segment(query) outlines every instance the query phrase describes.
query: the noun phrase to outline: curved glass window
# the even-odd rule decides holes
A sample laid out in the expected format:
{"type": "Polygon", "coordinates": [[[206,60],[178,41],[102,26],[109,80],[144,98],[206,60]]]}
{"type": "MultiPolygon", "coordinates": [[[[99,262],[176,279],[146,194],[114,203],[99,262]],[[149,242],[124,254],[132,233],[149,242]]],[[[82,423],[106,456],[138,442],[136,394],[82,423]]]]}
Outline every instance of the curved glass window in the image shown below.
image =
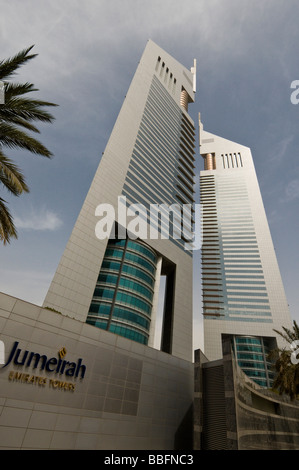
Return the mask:
{"type": "Polygon", "coordinates": [[[87,323],[142,343],[147,344],[149,334],[155,278],[157,255],[149,246],[138,240],[110,240],[106,250],[90,306],[87,323]]]}
{"type": "Polygon", "coordinates": [[[128,248],[133,249],[145,255],[155,263],[156,263],[157,259],[157,257],[151,250],[144,246],[136,243],[130,240],[128,242],[128,248]]]}
{"type": "Polygon", "coordinates": [[[236,353],[238,364],[246,375],[247,375],[258,384],[264,387],[271,387],[273,380],[273,371],[271,371],[272,364],[269,363],[267,357],[269,346],[267,338],[260,337],[234,337],[233,347],[236,353]]]}
{"type": "Polygon", "coordinates": [[[257,352],[261,352],[262,350],[262,346],[253,346],[241,345],[237,345],[237,351],[244,351],[257,352]]]}
{"type": "Polygon", "coordinates": [[[155,270],[155,268],[151,263],[147,261],[142,257],[137,255],[130,252],[126,252],[125,258],[126,260],[131,261],[138,264],[147,269],[150,273],[154,274],[155,270]]]}
{"type": "Polygon", "coordinates": [[[98,280],[99,283],[116,284],[117,280],[117,275],[107,274],[104,273],[99,275],[98,280]]]}
{"type": "Polygon", "coordinates": [[[102,268],[109,270],[114,270],[119,271],[120,267],[120,262],[116,262],[107,260],[104,259],[103,263],[102,264],[102,268]]]}
{"type": "Polygon", "coordinates": [[[150,320],[145,318],[140,315],[136,314],[136,313],[126,309],[119,307],[115,307],[114,312],[114,317],[118,319],[126,320],[128,321],[136,324],[148,329],[150,325],[150,320]]]}
{"type": "Polygon", "coordinates": [[[113,249],[108,248],[105,253],[105,257],[122,258],[123,253],[124,252],[118,249],[113,248],[113,249]]]}
{"type": "Polygon", "coordinates": [[[152,287],[154,286],[154,278],[153,278],[149,275],[140,269],[129,265],[124,264],[122,270],[122,272],[127,274],[133,277],[135,277],[146,282],[146,283],[152,287]]]}
{"type": "Polygon", "coordinates": [[[141,295],[145,296],[151,301],[153,296],[153,292],[149,289],[143,285],[135,281],[132,281],[129,279],[121,277],[119,285],[123,287],[125,287],[136,292],[141,295]]]}
{"type": "Polygon", "coordinates": [[[238,362],[240,366],[240,367],[245,369],[249,368],[258,369],[263,369],[264,371],[264,364],[262,363],[255,362],[251,362],[240,361],[238,362]]]}
{"type": "Polygon", "coordinates": [[[112,299],[114,295],[114,290],[112,289],[96,287],[94,292],[94,296],[95,298],[97,297],[107,299],[112,299]]]}
{"type": "Polygon", "coordinates": [[[88,323],[99,328],[106,330],[108,322],[106,321],[99,320],[95,318],[90,318],[88,321],[88,323]]]}
{"type": "Polygon", "coordinates": [[[93,302],[92,302],[90,306],[89,312],[92,313],[97,313],[102,315],[106,315],[109,316],[110,314],[111,309],[111,305],[102,303],[100,304],[93,302]]]}
{"type": "Polygon", "coordinates": [[[260,340],[256,338],[246,337],[240,337],[242,338],[237,337],[235,340],[237,344],[254,344],[261,345],[261,341],[260,340]]]}
{"type": "Polygon", "coordinates": [[[116,301],[123,303],[121,302],[132,305],[146,313],[149,314],[151,313],[151,306],[137,297],[123,292],[118,292],[116,296],[116,301]]]}
{"type": "Polygon", "coordinates": [[[264,359],[264,358],[263,354],[256,354],[249,352],[245,353],[238,353],[237,355],[238,359],[245,359],[259,361],[263,361],[264,359]]]}
{"type": "Polygon", "coordinates": [[[116,324],[112,323],[110,326],[109,331],[110,331],[121,336],[123,336],[129,339],[133,340],[142,344],[147,344],[148,340],[148,336],[137,331],[133,329],[116,324]]]}
{"type": "Polygon", "coordinates": [[[254,370],[249,370],[245,373],[250,377],[256,377],[265,378],[267,377],[266,372],[254,370]]]}

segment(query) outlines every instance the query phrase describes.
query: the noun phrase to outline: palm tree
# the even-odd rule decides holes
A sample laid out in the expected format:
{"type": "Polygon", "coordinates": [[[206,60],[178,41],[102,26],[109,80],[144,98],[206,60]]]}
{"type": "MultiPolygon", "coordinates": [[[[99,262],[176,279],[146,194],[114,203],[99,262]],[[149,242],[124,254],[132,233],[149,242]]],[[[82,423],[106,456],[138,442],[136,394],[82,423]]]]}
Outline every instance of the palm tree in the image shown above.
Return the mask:
{"type": "Polygon", "coordinates": [[[278,391],[280,395],[285,394],[289,396],[293,400],[299,396],[299,361],[294,359],[296,352],[291,345],[296,344],[299,350],[299,327],[295,320],[293,323],[293,330],[283,327],[283,333],[277,330],[273,330],[286,340],[290,347],[289,349],[285,348],[278,348],[270,352],[269,359],[273,361],[276,374],[273,384],[273,389],[278,391]]]}
{"type": "MultiPolygon", "coordinates": [[[[56,105],[55,104],[30,98],[23,97],[30,92],[39,91],[30,83],[19,84],[6,81],[15,74],[18,68],[34,58],[38,54],[29,54],[33,45],[17,54],[13,57],[0,62],[0,79],[4,84],[4,103],[0,104],[0,181],[10,194],[18,196],[24,192],[29,192],[29,189],[19,168],[3,152],[4,147],[11,149],[24,149],[33,153],[49,158],[52,156],[51,152],[42,144],[36,139],[29,135],[28,131],[38,133],[40,132],[32,122],[37,121],[51,123],[55,118],[43,108],[56,105]]],[[[11,215],[4,199],[0,198],[0,241],[4,244],[9,243],[12,237],[17,238],[17,232],[11,215]]]]}

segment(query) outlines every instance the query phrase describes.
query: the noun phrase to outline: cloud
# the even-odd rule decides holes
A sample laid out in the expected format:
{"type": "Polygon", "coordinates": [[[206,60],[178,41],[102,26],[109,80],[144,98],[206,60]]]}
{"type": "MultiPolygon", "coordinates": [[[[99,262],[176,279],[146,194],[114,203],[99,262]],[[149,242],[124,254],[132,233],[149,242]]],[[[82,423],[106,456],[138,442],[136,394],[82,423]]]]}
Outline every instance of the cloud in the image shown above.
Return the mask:
{"type": "Polygon", "coordinates": [[[285,137],[277,143],[275,145],[275,151],[273,151],[272,155],[269,159],[269,160],[272,164],[275,163],[279,164],[286,158],[289,145],[293,142],[294,138],[294,134],[289,136],[285,137]]]}
{"type": "Polygon", "coordinates": [[[283,202],[290,202],[299,198],[299,179],[294,179],[288,183],[285,189],[285,195],[282,201],[283,202]]]}
{"type": "Polygon", "coordinates": [[[59,229],[63,224],[62,220],[58,216],[55,212],[47,209],[42,209],[38,211],[31,209],[30,213],[21,217],[15,216],[14,221],[17,229],[34,230],[43,231],[53,231],[59,229]]]}

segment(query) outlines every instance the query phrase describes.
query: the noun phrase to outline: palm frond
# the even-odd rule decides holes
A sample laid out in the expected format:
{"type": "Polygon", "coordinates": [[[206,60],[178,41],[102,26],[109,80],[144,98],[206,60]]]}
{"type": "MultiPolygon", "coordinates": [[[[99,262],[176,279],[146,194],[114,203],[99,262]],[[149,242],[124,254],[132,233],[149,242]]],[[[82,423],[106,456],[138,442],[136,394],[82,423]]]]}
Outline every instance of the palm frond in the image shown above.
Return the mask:
{"type": "Polygon", "coordinates": [[[44,107],[53,107],[58,105],[45,101],[14,97],[10,97],[9,100],[5,94],[5,104],[1,105],[0,110],[0,122],[7,119],[7,116],[12,115],[17,115],[17,116],[30,121],[38,121],[51,123],[54,119],[54,116],[44,109],[44,107]]]}
{"type": "Polygon", "coordinates": [[[275,329],[273,330],[277,333],[284,339],[289,343],[293,341],[294,331],[293,333],[290,329],[283,327],[281,328],[285,331],[283,332],[279,331],[275,329]]]}
{"type": "Polygon", "coordinates": [[[18,238],[16,229],[11,215],[8,209],[6,203],[7,205],[6,201],[1,198],[0,199],[0,241],[2,241],[4,245],[10,243],[12,237],[13,238],[18,238]]]}
{"type": "Polygon", "coordinates": [[[46,147],[37,140],[29,136],[24,132],[18,129],[14,125],[4,123],[0,123],[0,143],[2,146],[6,146],[10,148],[19,148],[27,150],[32,153],[41,155],[49,158],[53,155],[46,147]]]}
{"type": "Polygon", "coordinates": [[[13,124],[17,126],[19,126],[27,130],[38,134],[40,133],[39,129],[30,122],[25,119],[18,116],[14,113],[9,110],[5,111],[2,111],[1,116],[0,122],[13,124]]]}
{"type": "Polygon", "coordinates": [[[13,97],[26,94],[31,92],[38,91],[39,91],[36,87],[35,89],[32,83],[27,82],[23,84],[21,83],[15,83],[4,81],[5,89],[5,93],[6,101],[8,101],[13,97]]]}
{"type": "Polygon", "coordinates": [[[295,320],[294,319],[293,324],[294,331],[296,338],[294,339],[299,339],[299,326],[295,320]]]}
{"type": "MultiPolygon", "coordinates": [[[[48,123],[52,122],[54,118],[45,108],[57,106],[51,102],[34,99],[24,96],[31,92],[38,91],[33,84],[27,82],[23,84],[17,83],[11,83],[6,80],[15,74],[19,67],[35,57],[37,54],[30,54],[33,45],[17,54],[13,57],[0,62],[0,80],[4,81],[5,87],[5,103],[0,105],[0,183],[11,193],[16,196],[29,191],[29,189],[19,168],[7,157],[2,152],[3,147],[23,149],[35,154],[50,158],[52,154],[41,142],[29,135],[26,131],[30,131],[35,133],[39,133],[38,128],[32,123],[37,121],[48,123]]],[[[8,209],[6,201],[0,198],[0,240],[5,244],[9,243],[11,238],[17,238],[17,234],[12,217],[8,209]]]]}
{"type": "Polygon", "coordinates": [[[13,195],[18,196],[24,192],[29,192],[29,189],[25,181],[24,177],[18,167],[8,158],[0,151],[0,181],[8,191],[12,193],[13,195]]]}
{"type": "Polygon", "coordinates": [[[11,58],[1,61],[0,62],[0,80],[3,80],[8,78],[15,74],[18,68],[30,60],[34,58],[38,54],[34,54],[28,55],[31,50],[34,46],[35,45],[33,45],[28,48],[21,51],[11,58]]]}
{"type": "Polygon", "coordinates": [[[273,384],[273,389],[277,390],[281,394],[286,394],[293,400],[298,397],[299,389],[299,364],[292,364],[291,357],[292,351],[290,348],[291,343],[295,340],[299,340],[299,329],[298,324],[294,320],[292,331],[290,328],[282,327],[283,331],[273,330],[288,342],[289,348],[278,348],[270,352],[269,359],[274,360],[274,369],[276,372],[275,378],[273,384]]]}

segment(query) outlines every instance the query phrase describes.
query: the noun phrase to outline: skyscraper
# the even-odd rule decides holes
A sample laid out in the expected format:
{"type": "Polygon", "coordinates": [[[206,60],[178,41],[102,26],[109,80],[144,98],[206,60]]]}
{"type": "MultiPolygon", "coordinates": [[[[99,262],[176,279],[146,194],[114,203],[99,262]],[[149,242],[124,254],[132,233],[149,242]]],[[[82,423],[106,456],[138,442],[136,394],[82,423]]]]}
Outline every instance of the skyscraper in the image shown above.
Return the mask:
{"type": "Polygon", "coordinates": [[[259,187],[250,149],[205,131],[200,122],[200,152],[204,160],[204,169],[200,173],[200,187],[203,221],[202,272],[204,331],[204,351],[209,360],[215,360],[221,358],[221,334],[231,334],[236,357],[241,368],[254,380],[262,386],[271,386],[272,373],[267,362],[267,351],[276,345],[273,341],[276,337],[280,345],[280,337],[273,330],[281,330],[282,326],[291,327],[291,319],[259,187]]]}
{"type": "Polygon", "coordinates": [[[165,304],[161,345],[162,350],[187,360],[192,359],[192,251],[186,249],[186,237],[175,235],[181,229],[182,219],[176,218],[173,204],[178,210],[177,215],[183,213],[183,207],[189,208],[189,219],[192,215],[195,133],[194,124],[188,112],[188,104],[195,100],[196,63],[189,71],[154,43],[149,41],[140,61],[93,180],[44,302],[44,306],[53,308],[64,314],[147,345],[153,346],[160,276],[166,276],[165,304]],[[130,237],[126,233],[126,228],[130,228],[130,237]],[[103,236],[104,226],[107,233],[103,236]]]}

